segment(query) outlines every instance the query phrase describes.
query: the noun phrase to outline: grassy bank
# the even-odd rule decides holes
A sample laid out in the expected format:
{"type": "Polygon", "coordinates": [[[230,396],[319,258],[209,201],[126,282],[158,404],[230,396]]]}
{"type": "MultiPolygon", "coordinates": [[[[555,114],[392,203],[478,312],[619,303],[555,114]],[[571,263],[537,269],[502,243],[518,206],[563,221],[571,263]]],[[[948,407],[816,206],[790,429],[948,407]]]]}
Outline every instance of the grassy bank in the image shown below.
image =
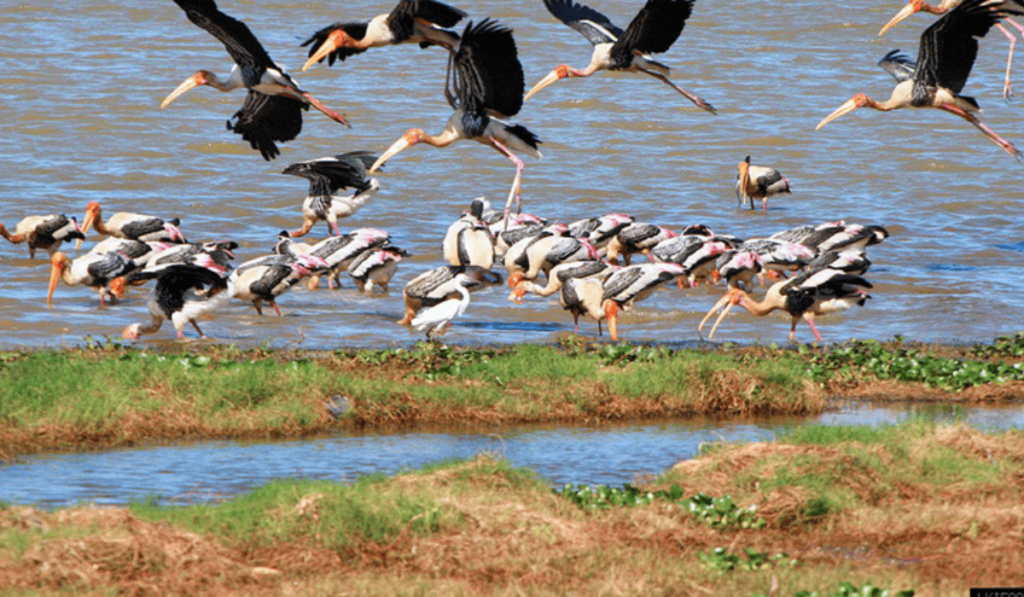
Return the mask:
{"type": "Polygon", "coordinates": [[[0,353],[0,459],[28,452],[120,445],[188,437],[292,437],[345,428],[432,423],[469,423],[592,422],[696,415],[807,414],[822,411],[827,396],[932,399],[970,401],[1024,397],[1024,336],[1018,335],[977,347],[912,347],[901,343],[858,342],[824,348],[718,347],[682,350],[655,347],[567,342],[560,346],[523,345],[499,349],[456,349],[426,344],[410,349],[311,352],[210,346],[179,353],[141,351],[114,343],[83,350],[0,353]]]}
{"type": "Polygon", "coordinates": [[[452,350],[427,344],[412,350],[334,352],[244,351],[214,347],[187,354],[147,353],[114,345],[98,350],[8,353],[0,364],[0,455],[95,445],[123,445],[145,440],[196,437],[296,436],[347,427],[446,422],[499,423],[558,421],[578,422],[700,414],[809,413],[823,409],[821,392],[806,374],[804,361],[793,352],[766,359],[743,353],[717,353],[622,346],[591,350],[580,347],[521,346],[499,350],[452,350]]]}
{"type": "Polygon", "coordinates": [[[970,586],[1014,586],[1024,572],[1024,557],[1020,552],[1024,466],[1024,433],[989,434],[916,422],[897,427],[805,429],[769,444],[721,445],[647,483],[639,499],[615,500],[616,491],[604,490],[598,505],[582,506],[577,492],[556,493],[530,473],[482,456],[470,462],[444,464],[391,478],[367,477],[352,485],[325,482],[279,481],[221,504],[181,508],[141,503],[126,509],[74,508],[48,513],[21,506],[0,509],[0,584],[11,594],[154,594],[345,595],[606,594],[778,596],[851,594],[871,595],[870,586],[925,595],[962,596],[970,586]]]}

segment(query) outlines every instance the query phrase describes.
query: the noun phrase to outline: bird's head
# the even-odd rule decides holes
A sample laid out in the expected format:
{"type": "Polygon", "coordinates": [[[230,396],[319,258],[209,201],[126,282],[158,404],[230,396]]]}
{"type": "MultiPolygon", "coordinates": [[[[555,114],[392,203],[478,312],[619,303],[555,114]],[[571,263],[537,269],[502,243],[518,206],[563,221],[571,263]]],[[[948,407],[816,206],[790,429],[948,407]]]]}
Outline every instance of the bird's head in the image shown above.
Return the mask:
{"type": "Polygon", "coordinates": [[[47,297],[47,306],[52,308],[52,297],[56,286],[63,273],[68,266],[69,260],[65,253],[58,251],[51,256],[51,274],[47,297]]]}
{"type": "Polygon", "coordinates": [[[521,281],[513,285],[513,289],[508,298],[508,300],[512,301],[516,303],[521,303],[524,298],[526,290],[525,286],[525,282],[521,281]]]}
{"type": "Polygon", "coordinates": [[[511,288],[515,288],[524,281],[523,277],[522,272],[514,272],[509,275],[508,280],[508,286],[511,288]]]}
{"type": "Polygon", "coordinates": [[[923,11],[930,12],[934,14],[939,14],[936,8],[927,4],[924,0],[912,0],[907,4],[879,31],[879,36],[884,35],[888,30],[915,13],[923,11]]]}
{"type": "Polygon", "coordinates": [[[137,340],[140,336],[141,324],[135,323],[128,326],[123,330],[122,335],[123,338],[129,340],[137,340]]]}
{"type": "Polygon", "coordinates": [[[123,276],[119,276],[110,281],[109,288],[112,294],[118,299],[122,298],[125,290],[126,282],[126,278],[123,276]]]}
{"type": "Polygon", "coordinates": [[[747,295],[745,291],[739,288],[729,288],[727,295],[728,299],[728,303],[732,305],[740,305],[743,300],[747,295]]]}
{"type": "Polygon", "coordinates": [[[387,160],[409,147],[423,140],[426,136],[425,132],[421,129],[414,128],[409,130],[391,145],[372,165],[367,174],[374,174],[387,160]]]}
{"type": "Polygon", "coordinates": [[[209,71],[204,70],[200,70],[184,81],[162,101],[161,108],[164,108],[171,103],[178,97],[192,89],[199,86],[212,84],[216,82],[216,76],[209,71]]]}
{"type": "Polygon", "coordinates": [[[357,47],[357,41],[343,28],[336,28],[328,34],[323,43],[312,53],[307,61],[302,67],[302,71],[306,71],[314,65],[326,58],[331,54],[339,49],[349,47],[357,47]]]}
{"type": "Polygon", "coordinates": [[[858,93],[848,100],[818,124],[814,130],[820,129],[830,122],[858,108],[863,107],[871,103],[871,99],[864,93],[858,93]]]}
{"type": "Polygon", "coordinates": [[[575,72],[568,64],[559,65],[540,81],[531,88],[524,98],[524,101],[529,100],[531,96],[538,92],[544,88],[551,85],[561,79],[576,75],[575,72]]]}

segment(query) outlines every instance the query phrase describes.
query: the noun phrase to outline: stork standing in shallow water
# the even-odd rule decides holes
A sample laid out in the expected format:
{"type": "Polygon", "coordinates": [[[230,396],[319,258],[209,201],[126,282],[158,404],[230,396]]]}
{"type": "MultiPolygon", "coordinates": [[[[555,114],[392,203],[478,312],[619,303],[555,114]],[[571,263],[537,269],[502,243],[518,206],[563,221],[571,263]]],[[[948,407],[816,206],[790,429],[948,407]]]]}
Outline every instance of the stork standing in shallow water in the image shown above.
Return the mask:
{"type": "Polygon", "coordinates": [[[14,234],[10,233],[2,223],[0,223],[0,234],[13,244],[27,242],[30,258],[34,260],[36,249],[43,249],[50,255],[59,250],[62,243],[73,239],[84,240],[84,233],[74,218],[69,218],[63,214],[55,214],[42,216],[30,216],[22,219],[16,224],[14,234]]]}
{"type": "Polygon", "coordinates": [[[453,52],[460,35],[447,29],[456,25],[467,14],[461,10],[435,0],[400,0],[391,13],[378,15],[367,22],[334,23],[317,31],[301,45],[310,46],[309,59],[301,69],[306,72],[313,64],[328,59],[328,65],[333,65],[336,59],[343,61],[349,56],[363,52],[370,48],[416,42],[422,49],[431,45],[439,45],[453,52]]]}
{"type": "Polygon", "coordinates": [[[978,48],[978,38],[984,37],[992,27],[1009,14],[1024,14],[1020,11],[1003,6],[995,7],[991,0],[965,0],[926,29],[920,38],[917,64],[893,49],[878,64],[895,77],[897,84],[889,100],[879,102],[862,93],[856,94],[818,124],[816,130],[836,119],[860,107],[867,107],[884,112],[908,107],[921,108],[936,108],[963,118],[1018,161],[1024,161],[1024,155],[1011,143],[997,134],[977,118],[980,107],[974,98],[960,95],[976,59],[978,48]]]}
{"type": "Polygon", "coordinates": [[[207,316],[225,304],[231,296],[224,270],[218,266],[206,267],[192,264],[168,263],[152,269],[142,270],[129,275],[129,282],[156,278],[157,283],[147,304],[152,320],[147,326],[137,322],[127,326],[122,333],[123,338],[136,341],[140,336],[154,333],[160,329],[164,320],[171,320],[179,339],[183,339],[183,329],[190,322],[202,339],[206,338],[196,320],[207,316]]]}
{"type": "Polygon", "coordinates": [[[745,199],[749,198],[750,208],[755,210],[754,199],[763,199],[763,209],[766,214],[768,198],[774,195],[791,192],[789,181],[781,175],[779,171],[773,168],[754,165],[750,164],[750,156],[748,155],[743,162],[738,163],[738,173],[736,187],[736,193],[741,208],[745,199]]]}
{"type": "Polygon", "coordinates": [[[163,109],[181,95],[198,86],[207,85],[223,92],[245,87],[249,92],[242,107],[227,123],[228,129],[240,135],[268,161],[281,154],[275,143],[290,141],[300,133],[302,126],[302,112],[311,105],[339,123],[349,126],[344,116],[329,109],[307,92],[300,90],[294,80],[275,63],[255,36],[245,24],[220,11],[213,0],[174,0],[184,10],[189,20],[221,41],[235,63],[227,79],[220,79],[211,71],[201,70],[181,83],[160,105],[163,109]]]}
{"type": "Polygon", "coordinates": [[[500,276],[483,268],[473,266],[467,267],[456,273],[446,286],[453,296],[429,308],[418,313],[410,322],[413,327],[421,331],[426,331],[427,340],[432,340],[437,336],[442,334],[451,325],[451,321],[464,313],[470,302],[470,288],[477,288],[487,285],[501,282],[500,276]]]}
{"type": "Polygon", "coordinates": [[[540,141],[534,134],[521,125],[512,125],[502,120],[517,115],[522,106],[524,83],[523,72],[511,30],[490,19],[486,19],[476,24],[470,21],[463,34],[458,49],[449,61],[449,80],[444,93],[455,111],[449,119],[443,132],[438,135],[431,135],[418,128],[409,130],[389,147],[371,167],[371,174],[389,159],[410,146],[421,142],[437,147],[445,147],[460,139],[469,139],[494,148],[515,164],[516,172],[504,210],[507,218],[513,200],[521,210],[520,190],[523,161],[515,154],[524,153],[540,159],[542,155],[538,148],[540,141]]]}
{"type": "Polygon", "coordinates": [[[683,95],[701,109],[716,115],[716,110],[704,100],[668,80],[669,67],[653,59],[649,54],[666,52],[680,35],[691,12],[695,0],[649,0],[624,31],[612,24],[608,18],[596,10],[570,0],[544,0],[549,12],[565,24],[579,32],[594,46],[590,64],[585,69],[576,69],[566,64],[559,65],[527,93],[526,98],[561,79],[569,77],[586,77],[600,70],[614,70],[645,73],[662,81],[683,95]]]}
{"type": "MultiPolygon", "coordinates": [[[[94,225],[97,232],[119,238],[135,240],[146,242],[160,242],[183,243],[187,242],[184,236],[179,229],[180,220],[176,218],[169,220],[164,220],[159,217],[127,212],[117,212],[104,222],[100,203],[93,201],[87,204],[86,211],[81,230],[84,236],[94,225]]],[[[81,238],[77,243],[76,248],[82,243],[81,238]]]]}

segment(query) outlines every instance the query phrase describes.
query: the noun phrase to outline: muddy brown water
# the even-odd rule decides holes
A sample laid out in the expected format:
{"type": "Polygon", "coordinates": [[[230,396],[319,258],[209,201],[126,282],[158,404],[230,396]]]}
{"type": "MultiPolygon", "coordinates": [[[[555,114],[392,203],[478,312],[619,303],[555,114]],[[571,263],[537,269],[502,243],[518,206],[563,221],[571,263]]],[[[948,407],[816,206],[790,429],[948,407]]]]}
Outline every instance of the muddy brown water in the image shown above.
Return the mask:
{"type": "MultiPolygon", "coordinates": [[[[870,250],[874,299],[864,308],[822,322],[825,339],[908,337],[925,341],[986,341],[1017,329],[1024,302],[1018,290],[1024,241],[1020,181],[1024,168],[964,122],[939,111],[855,112],[815,132],[816,123],[858,90],[887,99],[894,81],[874,64],[892,47],[916,53],[918,35],[935,17],[918,15],[879,39],[876,32],[902,6],[898,1],[837,6],[801,0],[742,9],[720,0],[700,0],[680,39],[661,59],[674,68],[674,80],[719,108],[718,117],[701,112],[667,86],[645,76],[609,73],[561,82],[533,97],[515,119],[542,137],[543,161],[526,157],[523,198],[526,210],[562,222],[618,211],[671,227],[703,222],[719,232],[753,238],[798,225],[839,219],[887,226],[893,238],[870,250]],[[737,164],[745,156],[780,169],[793,182],[794,194],[770,201],[768,214],[738,208],[733,190],[737,164]]],[[[382,151],[411,126],[438,133],[451,112],[443,97],[446,53],[409,47],[383,48],[300,74],[306,53],[297,46],[312,31],[336,20],[365,18],[391,8],[388,2],[309,3],[220,0],[222,10],[247,22],[270,52],[304,87],[352,119],[349,131],[314,111],[306,116],[303,133],[269,164],[224,128],[224,121],[241,105],[243,94],[197,89],[161,111],[158,103],[182,80],[201,67],[225,74],[231,63],[219,42],[192,25],[172,2],[78,2],[74,9],[46,0],[36,3],[9,3],[0,14],[5,91],[0,97],[1,221],[10,225],[26,215],[59,212],[83,216],[86,203],[97,199],[107,212],[134,211],[180,218],[190,240],[236,239],[242,260],[267,252],[280,229],[297,227],[306,181],[279,173],[289,163],[351,150],[382,151]]],[[[307,347],[409,344],[420,335],[390,323],[402,315],[401,286],[418,273],[439,264],[444,229],[476,195],[503,201],[514,170],[499,153],[464,141],[444,150],[415,146],[393,159],[380,177],[382,190],[342,228],[382,227],[414,255],[402,263],[389,296],[369,298],[347,286],[338,292],[294,290],[280,301],[285,317],[257,317],[250,306],[235,302],[205,328],[214,339],[245,345],[267,342],[307,347]]],[[[44,259],[29,261],[24,246],[0,245],[0,328],[3,345],[44,347],[80,344],[84,336],[118,336],[125,325],[147,318],[144,291],[101,313],[91,290],[59,287],[52,310],[44,306],[48,267],[44,259]]],[[[514,28],[529,87],[562,61],[582,68],[590,58],[590,43],[547,13],[540,1],[459,3],[475,19],[491,16],[514,28]]],[[[467,315],[449,332],[451,342],[548,342],[571,329],[571,320],[553,300],[532,299],[513,307],[500,289],[476,294],[467,315]]],[[[622,336],[633,341],[696,341],[696,323],[722,292],[720,288],[664,289],[623,319],[622,336]]],[[[1005,105],[1000,96],[1006,42],[995,33],[984,44],[965,92],[978,98],[990,127],[1024,145],[1021,102],[1005,105]]],[[[737,314],[720,331],[722,341],[786,341],[787,322],[737,314]]],[[[624,27],[642,4],[591,0],[593,5],[624,27]]],[[[169,326],[146,344],[170,342],[169,326]]]]}

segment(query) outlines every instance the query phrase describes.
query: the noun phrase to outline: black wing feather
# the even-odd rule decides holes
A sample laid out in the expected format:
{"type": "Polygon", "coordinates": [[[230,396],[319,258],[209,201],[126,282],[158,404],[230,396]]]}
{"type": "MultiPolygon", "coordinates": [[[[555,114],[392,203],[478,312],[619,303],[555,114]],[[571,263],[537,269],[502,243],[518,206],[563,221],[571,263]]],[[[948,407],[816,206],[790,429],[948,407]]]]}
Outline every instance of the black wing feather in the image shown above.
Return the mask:
{"type": "Polygon", "coordinates": [[[454,66],[456,70],[456,90],[459,104],[467,113],[480,116],[491,115],[502,117],[512,117],[522,108],[525,85],[523,69],[518,57],[512,30],[490,19],[485,19],[477,24],[470,22],[464,31],[459,48],[454,57],[454,66]]]}
{"type": "Polygon", "coordinates": [[[367,178],[367,170],[377,158],[373,154],[367,151],[354,151],[327,158],[297,163],[287,167],[282,173],[303,177],[310,181],[309,196],[331,195],[339,190],[354,188],[361,191],[366,189],[370,184],[367,178]]]}
{"type": "Polygon", "coordinates": [[[916,103],[929,97],[936,87],[944,87],[957,94],[963,89],[975,61],[978,49],[978,38],[984,37],[993,25],[1006,15],[1003,11],[990,8],[988,0],[966,0],[958,6],[944,15],[924,31],[921,36],[918,57],[918,67],[915,72],[913,96],[916,103]]]}
{"type": "Polygon", "coordinates": [[[175,0],[176,4],[184,10],[189,20],[221,41],[234,62],[245,70],[258,70],[262,76],[262,70],[271,67],[277,68],[262,45],[248,27],[242,22],[220,11],[213,0],[175,0]]]}
{"type": "Polygon", "coordinates": [[[411,37],[414,31],[414,19],[419,18],[447,29],[457,24],[467,13],[446,4],[432,0],[401,0],[387,17],[388,25],[394,35],[396,44],[411,37]]]}
{"type": "Polygon", "coordinates": [[[896,49],[887,53],[878,63],[878,65],[892,75],[897,82],[902,82],[913,77],[917,65],[907,55],[899,53],[900,49],[896,49]]]}
{"type": "Polygon", "coordinates": [[[564,23],[580,33],[592,44],[615,42],[623,33],[622,29],[613,24],[605,15],[587,6],[573,2],[573,0],[544,0],[545,5],[551,14],[564,23]]]}
{"type": "Polygon", "coordinates": [[[613,63],[627,65],[632,61],[633,52],[648,53],[658,53],[667,51],[680,35],[691,12],[695,0],[648,0],[646,4],[628,26],[612,47],[611,54],[613,63]]]}
{"type": "Polygon", "coordinates": [[[281,154],[275,142],[285,142],[296,138],[302,129],[302,110],[309,110],[307,105],[295,99],[279,96],[272,96],[250,90],[242,107],[233,117],[234,122],[228,121],[227,127],[250,143],[252,148],[259,151],[265,160],[269,161],[281,154]]]}

